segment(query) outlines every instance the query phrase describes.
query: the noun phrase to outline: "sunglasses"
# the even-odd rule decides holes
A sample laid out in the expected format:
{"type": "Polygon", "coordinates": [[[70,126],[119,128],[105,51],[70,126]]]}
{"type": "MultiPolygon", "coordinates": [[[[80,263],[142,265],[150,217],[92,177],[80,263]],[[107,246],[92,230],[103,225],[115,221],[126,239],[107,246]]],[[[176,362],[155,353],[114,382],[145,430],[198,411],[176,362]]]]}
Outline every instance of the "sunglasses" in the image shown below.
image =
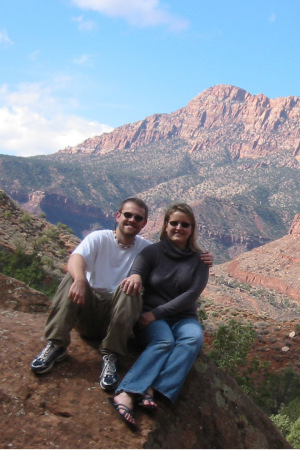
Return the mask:
{"type": "Polygon", "coordinates": [[[183,227],[181,228],[187,228],[191,226],[191,224],[187,222],[171,221],[167,222],[173,227],[177,227],[179,224],[183,227]]]}
{"type": "Polygon", "coordinates": [[[131,219],[133,217],[136,222],[141,222],[145,219],[144,218],[143,216],[133,214],[129,212],[121,212],[119,213],[123,214],[126,219],[131,219]]]}

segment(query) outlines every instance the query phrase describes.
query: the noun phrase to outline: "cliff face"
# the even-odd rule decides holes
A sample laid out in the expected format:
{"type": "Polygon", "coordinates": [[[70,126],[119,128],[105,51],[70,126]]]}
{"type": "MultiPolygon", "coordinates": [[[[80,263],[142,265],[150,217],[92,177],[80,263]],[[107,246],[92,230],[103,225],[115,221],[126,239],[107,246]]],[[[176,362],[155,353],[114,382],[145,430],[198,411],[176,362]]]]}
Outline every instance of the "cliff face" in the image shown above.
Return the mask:
{"type": "MultiPolygon", "coordinates": [[[[69,255],[80,241],[76,236],[62,228],[55,227],[45,220],[29,213],[22,208],[3,191],[0,190],[0,250],[3,248],[14,253],[19,246],[28,254],[35,252],[37,255],[42,256],[46,259],[45,265],[49,271],[49,276],[55,275],[61,278],[63,276],[66,262],[69,255]]],[[[0,284],[4,289],[6,283],[1,279],[0,284]]],[[[16,291],[22,296],[22,288],[16,291]]],[[[4,293],[0,293],[4,300],[4,293]]]]}
{"type": "Polygon", "coordinates": [[[115,149],[134,149],[158,141],[171,138],[182,139],[188,142],[189,152],[208,151],[212,148],[226,145],[232,158],[256,158],[277,152],[284,149],[292,153],[294,157],[300,161],[300,136],[299,132],[300,102],[299,97],[290,97],[271,99],[261,94],[257,95],[251,95],[243,89],[228,85],[217,85],[202,92],[192,100],[184,107],[170,114],[157,114],[140,121],[122,126],[109,133],[89,139],[74,147],[68,147],[60,152],[75,154],[79,153],[96,155],[105,154],[115,149]]]}
{"type": "Polygon", "coordinates": [[[229,275],[243,282],[270,288],[283,294],[287,295],[297,301],[300,307],[300,280],[299,276],[300,254],[300,241],[299,237],[300,231],[300,214],[296,214],[288,235],[280,239],[258,248],[254,249],[250,252],[242,254],[223,266],[229,275]]]}
{"type": "Polygon", "coordinates": [[[290,229],[289,234],[294,235],[299,235],[300,233],[300,214],[297,214],[295,217],[290,229]]]}

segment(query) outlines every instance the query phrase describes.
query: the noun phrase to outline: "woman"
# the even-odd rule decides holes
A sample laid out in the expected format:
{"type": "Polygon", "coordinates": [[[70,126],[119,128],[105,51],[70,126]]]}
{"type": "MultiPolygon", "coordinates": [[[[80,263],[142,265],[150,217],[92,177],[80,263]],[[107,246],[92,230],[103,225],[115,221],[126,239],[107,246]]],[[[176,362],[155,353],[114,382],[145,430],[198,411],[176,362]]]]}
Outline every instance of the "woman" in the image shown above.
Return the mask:
{"type": "Polygon", "coordinates": [[[136,427],[133,411],[135,400],[139,398],[139,405],[152,410],[157,407],[153,397],[155,390],[168,397],[173,404],[177,398],[186,377],[194,362],[201,348],[203,337],[202,328],[198,320],[197,307],[197,300],[207,284],[208,276],[208,266],[201,261],[199,255],[201,251],[196,242],[196,223],[192,209],[186,204],[179,203],[170,207],[165,215],[159,242],[143,249],[136,258],[131,270],[130,275],[123,283],[124,290],[131,286],[143,286],[143,310],[138,325],[137,338],[145,344],[146,348],[118,386],[115,398],[108,399],[123,420],[130,426],[136,427]]]}

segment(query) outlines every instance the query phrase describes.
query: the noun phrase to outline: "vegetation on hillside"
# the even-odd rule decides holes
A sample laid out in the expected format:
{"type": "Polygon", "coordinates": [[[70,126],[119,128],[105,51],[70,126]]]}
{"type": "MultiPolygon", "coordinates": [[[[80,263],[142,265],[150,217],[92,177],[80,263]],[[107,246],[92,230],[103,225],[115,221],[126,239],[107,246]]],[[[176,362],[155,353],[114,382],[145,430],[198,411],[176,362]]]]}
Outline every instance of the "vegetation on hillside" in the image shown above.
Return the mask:
{"type": "Polygon", "coordinates": [[[25,204],[30,193],[42,190],[49,199],[44,205],[46,216],[51,223],[61,220],[74,230],[77,236],[81,237],[84,230],[90,229],[93,223],[98,222],[101,227],[111,227],[113,212],[118,208],[120,200],[133,195],[140,195],[150,206],[151,220],[156,220],[168,203],[179,200],[195,205],[201,244],[213,252],[218,263],[231,259],[233,253],[249,250],[254,247],[279,238],[286,234],[295,214],[300,211],[300,186],[299,167],[292,155],[285,151],[266,157],[255,159],[232,159],[226,148],[213,148],[205,151],[189,153],[188,144],[182,140],[171,139],[157,142],[132,150],[114,150],[103,156],[90,156],[57,154],[43,157],[19,158],[0,155],[0,170],[1,186],[18,201],[25,204]],[[77,214],[80,209],[84,212],[81,216],[77,214]],[[68,211],[67,204],[72,205],[68,211]]]}
{"type": "Polygon", "coordinates": [[[249,322],[238,321],[231,319],[228,323],[222,324],[214,334],[214,339],[212,345],[212,351],[208,354],[217,364],[221,368],[234,377],[242,388],[264,412],[270,416],[276,426],[286,438],[295,448],[299,448],[300,440],[300,382],[297,374],[290,367],[276,372],[271,371],[268,363],[260,361],[256,357],[249,361],[249,352],[255,341],[255,333],[253,325],[249,322]]]}
{"type": "Polygon", "coordinates": [[[49,277],[44,267],[52,263],[49,258],[42,258],[35,252],[29,254],[25,252],[24,246],[20,243],[13,254],[4,247],[0,248],[0,272],[5,275],[20,280],[32,288],[40,291],[50,297],[53,295],[61,279],[57,277],[49,277]]]}

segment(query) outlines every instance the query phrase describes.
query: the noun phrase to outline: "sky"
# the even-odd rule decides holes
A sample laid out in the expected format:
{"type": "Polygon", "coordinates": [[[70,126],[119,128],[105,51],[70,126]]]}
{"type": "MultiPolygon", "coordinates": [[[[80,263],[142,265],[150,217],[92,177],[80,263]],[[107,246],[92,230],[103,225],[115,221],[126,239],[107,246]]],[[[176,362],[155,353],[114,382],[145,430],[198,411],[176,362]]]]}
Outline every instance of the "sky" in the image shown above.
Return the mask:
{"type": "Polygon", "coordinates": [[[261,93],[270,98],[300,95],[300,0],[0,0],[0,153],[16,156],[28,156],[52,154],[68,146],[74,146],[93,136],[112,131],[116,127],[141,120],[156,113],[170,113],[184,106],[201,92],[217,84],[230,84],[246,90],[253,95],[261,93]]]}

